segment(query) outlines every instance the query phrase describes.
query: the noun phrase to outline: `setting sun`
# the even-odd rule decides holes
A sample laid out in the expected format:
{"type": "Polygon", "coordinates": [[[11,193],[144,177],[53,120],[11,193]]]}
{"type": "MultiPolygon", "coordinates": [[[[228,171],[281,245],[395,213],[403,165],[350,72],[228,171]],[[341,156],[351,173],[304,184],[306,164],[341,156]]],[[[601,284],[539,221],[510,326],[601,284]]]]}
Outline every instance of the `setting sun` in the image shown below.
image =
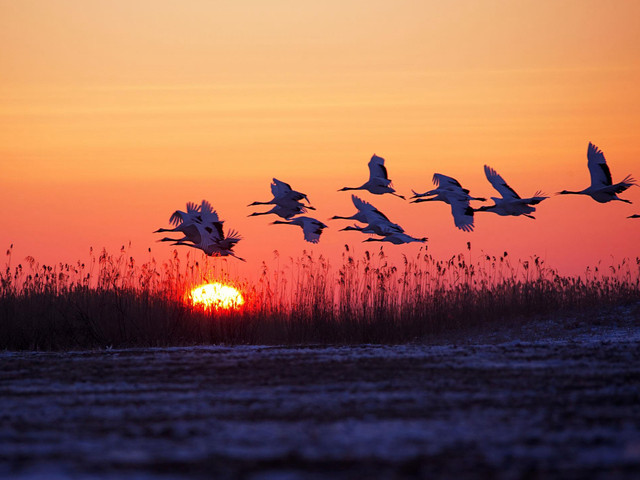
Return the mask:
{"type": "Polygon", "coordinates": [[[189,297],[194,306],[201,306],[205,308],[226,309],[237,308],[244,304],[244,299],[239,290],[231,286],[216,282],[199,286],[191,290],[189,297]]]}

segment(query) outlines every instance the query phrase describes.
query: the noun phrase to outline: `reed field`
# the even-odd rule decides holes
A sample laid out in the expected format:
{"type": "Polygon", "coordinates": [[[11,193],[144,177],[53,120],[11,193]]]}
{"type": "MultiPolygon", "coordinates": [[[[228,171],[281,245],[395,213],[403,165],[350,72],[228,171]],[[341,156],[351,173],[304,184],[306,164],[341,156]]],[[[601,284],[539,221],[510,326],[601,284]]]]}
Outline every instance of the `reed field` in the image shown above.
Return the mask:
{"type": "Polygon", "coordinates": [[[123,248],[117,253],[91,251],[89,261],[72,264],[41,265],[31,256],[16,263],[9,247],[0,277],[0,350],[56,350],[225,344],[391,344],[427,341],[431,335],[481,328],[494,329],[542,315],[576,315],[588,317],[603,309],[640,302],[640,258],[625,259],[614,265],[589,266],[582,276],[563,276],[537,256],[513,260],[506,251],[499,257],[469,250],[447,259],[435,259],[422,247],[414,257],[404,257],[400,264],[392,264],[382,247],[356,255],[346,244],[340,265],[331,265],[325,258],[306,251],[298,258],[282,258],[277,251],[269,265],[263,261],[258,281],[252,283],[229,277],[226,259],[174,252],[167,261],[139,263],[123,248]],[[235,286],[242,292],[245,302],[240,308],[224,310],[191,305],[187,294],[191,288],[214,281],[235,286]]]}

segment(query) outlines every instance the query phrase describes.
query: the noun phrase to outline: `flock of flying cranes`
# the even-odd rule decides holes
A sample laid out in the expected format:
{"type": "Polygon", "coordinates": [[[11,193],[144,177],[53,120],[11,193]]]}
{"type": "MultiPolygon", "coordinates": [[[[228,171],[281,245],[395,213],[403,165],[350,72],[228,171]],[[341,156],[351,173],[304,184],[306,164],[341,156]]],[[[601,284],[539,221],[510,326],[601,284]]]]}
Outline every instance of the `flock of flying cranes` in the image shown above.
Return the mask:
{"type": "MultiPolygon", "coordinates": [[[[473,201],[486,202],[485,198],[472,196],[456,179],[437,173],[432,177],[436,188],[422,193],[413,192],[411,204],[438,200],[449,204],[456,227],[466,232],[474,231],[474,212],[492,212],[502,216],[525,216],[531,218],[536,205],[549,197],[538,191],[530,198],[521,198],[492,167],[484,165],[486,179],[501,196],[491,198],[495,204],[474,208],[469,204],[473,201]]],[[[165,232],[182,233],[182,238],[164,237],[158,241],[200,249],[209,256],[233,256],[244,261],[233,252],[234,247],[242,238],[234,229],[224,233],[223,222],[209,202],[204,199],[200,205],[188,201],[186,211],[177,210],[170,216],[171,229],[160,228],[153,233],[165,232]]],[[[274,205],[269,211],[255,212],[248,216],[275,214],[283,219],[271,223],[301,226],[305,241],[318,243],[323,230],[327,225],[312,217],[301,215],[313,209],[306,194],[293,190],[290,185],[274,178],[271,187],[273,198],[265,202],[253,202],[248,206],[265,205],[274,205]]],[[[378,237],[368,237],[365,242],[377,241],[398,244],[427,241],[427,237],[417,238],[407,234],[401,226],[393,222],[371,204],[352,194],[352,201],[357,211],[352,216],[335,216],[331,219],[354,220],[364,225],[347,226],[339,231],[357,231],[378,237]]],[[[613,184],[611,174],[602,151],[590,142],[587,153],[591,185],[580,191],[563,190],[557,194],[570,194],[587,195],[600,203],[606,203],[614,200],[632,203],[616,196],[637,183],[629,174],[620,182],[613,184]]],[[[391,185],[383,158],[374,154],[368,164],[369,180],[359,187],[344,187],[338,191],[365,190],[375,195],[389,194],[405,199],[391,185]]],[[[640,218],[636,213],[627,218],[640,218]]]]}

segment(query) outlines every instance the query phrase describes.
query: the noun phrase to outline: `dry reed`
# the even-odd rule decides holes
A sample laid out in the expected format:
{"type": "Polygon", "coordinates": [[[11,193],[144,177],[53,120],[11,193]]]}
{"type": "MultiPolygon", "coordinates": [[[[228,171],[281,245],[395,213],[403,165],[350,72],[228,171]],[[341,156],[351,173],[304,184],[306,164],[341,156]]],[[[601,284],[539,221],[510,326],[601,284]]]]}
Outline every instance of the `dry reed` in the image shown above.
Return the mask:
{"type": "Polygon", "coordinates": [[[11,266],[12,249],[8,249],[6,266],[0,273],[0,348],[15,350],[46,350],[167,346],[202,344],[223,344],[395,343],[421,341],[444,331],[464,332],[471,328],[498,328],[507,321],[520,321],[534,315],[593,311],[607,306],[637,303],[640,299],[640,259],[624,260],[614,266],[589,268],[582,277],[564,277],[537,256],[512,262],[507,252],[500,256],[472,254],[470,244],[468,251],[445,260],[434,259],[423,247],[414,258],[404,257],[400,265],[391,264],[383,249],[365,252],[357,258],[346,245],[341,266],[335,271],[325,258],[306,251],[298,258],[282,262],[276,250],[273,269],[263,262],[260,278],[255,284],[234,281],[225,270],[226,259],[195,257],[189,252],[183,262],[176,250],[168,260],[159,264],[153,259],[139,265],[123,247],[117,256],[103,250],[98,256],[91,250],[89,263],[42,265],[29,256],[22,265],[11,266]],[[242,291],[247,303],[236,311],[204,310],[185,301],[185,294],[191,287],[213,281],[232,284],[242,291]]]}

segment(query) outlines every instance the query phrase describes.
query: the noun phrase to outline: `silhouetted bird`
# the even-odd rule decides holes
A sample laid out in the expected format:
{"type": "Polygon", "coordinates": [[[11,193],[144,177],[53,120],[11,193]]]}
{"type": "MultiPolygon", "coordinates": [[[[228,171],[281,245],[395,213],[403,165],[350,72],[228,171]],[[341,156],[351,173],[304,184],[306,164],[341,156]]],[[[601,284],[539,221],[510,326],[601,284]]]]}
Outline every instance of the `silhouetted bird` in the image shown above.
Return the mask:
{"type": "Polygon", "coordinates": [[[375,242],[373,241],[382,242],[388,242],[396,245],[409,243],[414,242],[419,242],[424,243],[429,239],[426,237],[420,238],[416,238],[409,235],[405,233],[394,233],[380,238],[369,238],[363,241],[366,242],[375,242]]]}
{"type": "Polygon", "coordinates": [[[589,143],[587,153],[588,161],[587,165],[591,176],[591,185],[580,191],[573,191],[563,190],[557,194],[579,194],[591,196],[596,201],[600,203],[606,203],[615,200],[621,201],[627,203],[632,203],[631,201],[617,197],[617,194],[621,193],[636,184],[634,179],[629,174],[620,182],[616,184],[612,184],[612,177],[610,171],[603,153],[600,149],[591,143],[589,143]]]}
{"type": "Polygon", "coordinates": [[[452,214],[456,227],[467,232],[473,231],[474,225],[474,210],[470,206],[470,200],[486,201],[485,198],[469,196],[469,190],[463,188],[457,180],[442,174],[436,173],[433,177],[433,182],[437,188],[421,194],[413,191],[414,195],[412,198],[417,198],[410,203],[420,203],[430,201],[441,201],[450,205],[452,214]]]}
{"type": "MultiPolygon", "coordinates": [[[[360,230],[365,233],[376,233],[381,234],[400,233],[405,231],[401,226],[390,221],[386,215],[385,215],[371,204],[352,194],[352,201],[357,210],[355,214],[349,217],[339,216],[335,216],[330,219],[336,219],[355,220],[368,225],[368,229],[373,231],[360,230]],[[386,232],[384,233],[377,233],[379,232],[386,232]]],[[[342,230],[359,230],[358,228],[346,228],[342,230]]]]}
{"type": "Polygon", "coordinates": [[[516,216],[523,215],[532,218],[536,218],[529,214],[533,212],[537,209],[531,205],[538,204],[548,197],[543,195],[540,191],[536,192],[533,197],[523,199],[512,189],[496,171],[485,164],[484,168],[485,174],[488,180],[497,191],[501,194],[501,198],[497,197],[491,197],[495,205],[487,206],[482,206],[473,210],[477,212],[486,211],[495,213],[502,216],[516,216]]]}
{"type": "Polygon", "coordinates": [[[212,209],[211,204],[204,199],[199,207],[193,202],[187,202],[187,212],[179,211],[174,212],[170,218],[170,223],[177,225],[171,229],[160,228],[152,233],[166,232],[173,233],[182,233],[184,236],[180,239],[166,237],[158,241],[163,242],[181,240],[195,243],[199,243],[202,238],[200,232],[202,230],[196,227],[200,225],[207,230],[217,230],[221,236],[223,221],[219,220],[217,212],[212,209]]]}
{"type": "Polygon", "coordinates": [[[412,190],[414,195],[410,198],[419,198],[427,196],[437,195],[443,191],[451,191],[460,192],[464,194],[471,200],[486,201],[486,198],[478,197],[473,197],[469,195],[469,190],[462,187],[460,183],[456,179],[436,172],[433,176],[432,181],[438,188],[422,193],[418,193],[412,190]]]}
{"type": "Polygon", "coordinates": [[[248,216],[256,216],[263,215],[274,214],[288,220],[294,216],[306,212],[309,208],[314,209],[311,207],[306,207],[299,202],[295,201],[291,201],[280,204],[276,204],[273,208],[268,211],[264,212],[254,212],[248,216]]]}
{"type": "Polygon", "coordinates": [[[300,216],[288,221],[281,221],[277,220],[271,223],[274,224],[279,224],[296,225],[302,227],[305,241],[312,243],[318,243],[323,230],[323,229],[328,228],[325,224],[313,218],[305,216],[300,216]]]}
{"type": "Polygon", "coordinates": [[[341,229],[338,231],[358,231],[362,233],[369,234],[373,234],[383,236],[390,235],[396,233],[403,233],[401,226],[394,227],[395,224],[379,223],[375,223],[373,224],[369,224],[365,226],[357,226],[359,225],[348,226],[341,229]]]}
{"type": "Polygon", "coordinates": [[[293,202],[298,202],[304,199],[308,204],[310,203],[306,194],[292,189],[290,185],[275,178],[274,177],[271,186],[273,197],[270,201],[262,202],[257,201],[250,204],[247,206],[263,205],[272,204],[285,206],[293,202]]]}
{"type": "Polygon", "coordinates": [[[199,249],[209,256],[234,256],[240,260],[245,261],[236,255],[232,250],[235,245],[241,238],[239,234],[232,230],[225,235],[223,227],[224,221],[220,220],[217,213],[208,201],[203,200],[200,207],[191,202],[187,203],[187,212],[177,210],[170,218],[170,222],[177,226],[172,229],[158,229],[153,233],[166,232],[182,233],[183,237],[178,239],[166,237],[158,240],[162,242],[173,242],[172,245],[181,245],[199,249]]]}
{"type": "Polygon", "coordinates": [[[405,200],[405,197],[396,193],[394,188],[391,187],[391,181],[388,177],[387,171],[384,165],[384,159],[374,154],[368,164],[369,172],[369,180],[359,187],[344,187],[338,191],[357,190],[366,190],[373,194],[382,194],[389,193],[405,200]]]}

